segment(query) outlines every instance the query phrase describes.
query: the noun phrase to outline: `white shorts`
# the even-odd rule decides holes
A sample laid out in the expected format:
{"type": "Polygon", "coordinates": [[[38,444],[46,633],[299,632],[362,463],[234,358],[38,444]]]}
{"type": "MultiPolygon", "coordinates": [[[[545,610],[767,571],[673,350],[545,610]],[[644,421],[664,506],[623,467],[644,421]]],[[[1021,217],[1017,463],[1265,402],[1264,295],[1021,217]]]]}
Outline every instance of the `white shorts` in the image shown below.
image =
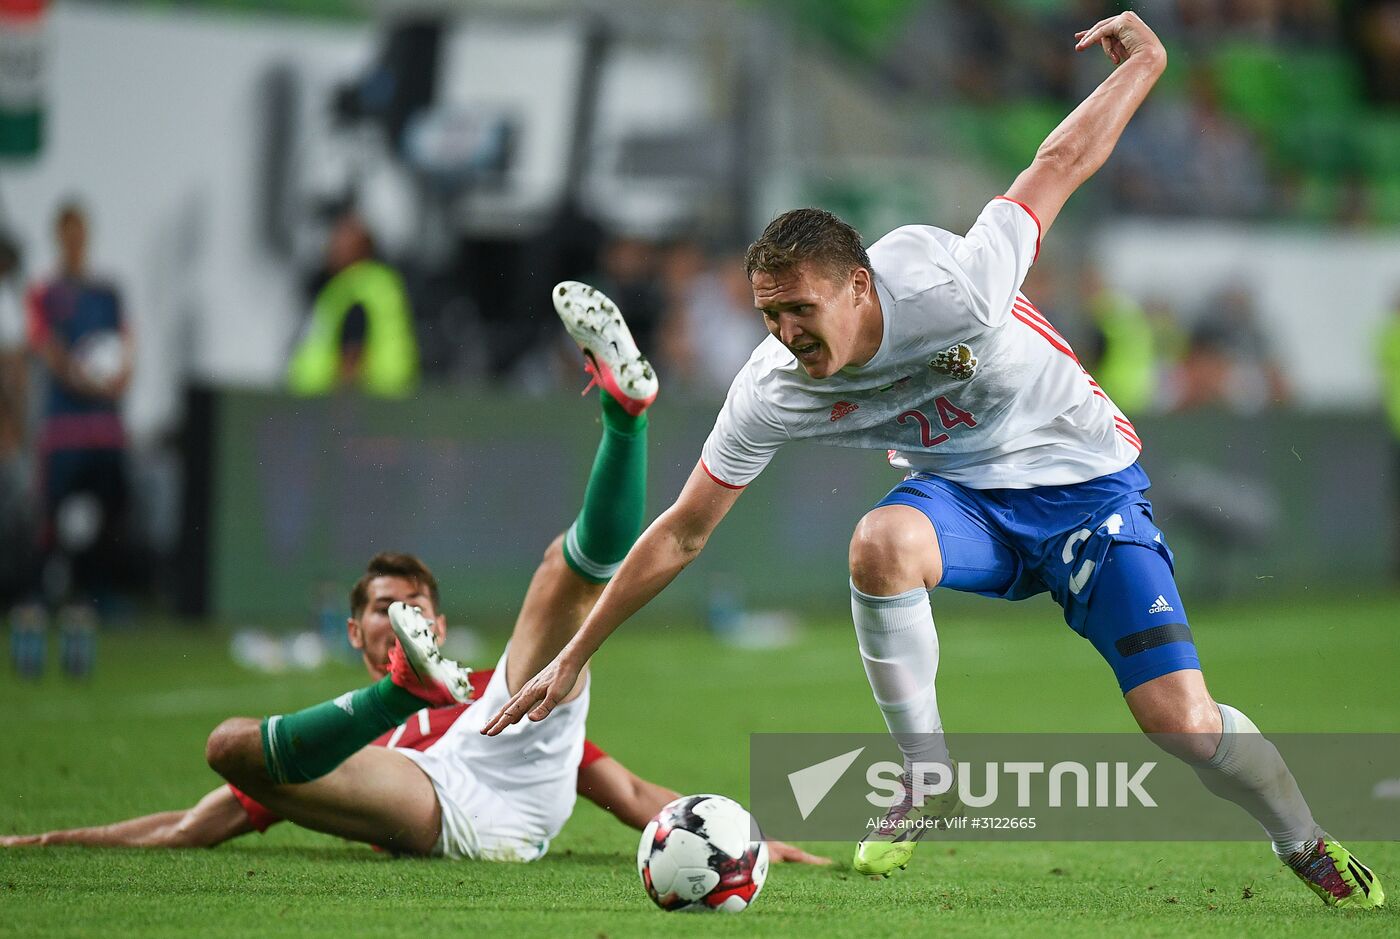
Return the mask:
{"type": "Polygon", "coordinates": [[[492,738],[478,733],[509,699],[506,682],[506,650],[482,696],[457,719],[439,741],[422,751],[395,748],[422,768],[434,786],[441,812],[441,833],[433,853],[447,858],[526,862],[541,858],[572,812],[576,797],[577,773],[582,754],[589,695],[587,684],[577,698],[556,708],[546,720],[536,723],[525,719],[492,738]]]}

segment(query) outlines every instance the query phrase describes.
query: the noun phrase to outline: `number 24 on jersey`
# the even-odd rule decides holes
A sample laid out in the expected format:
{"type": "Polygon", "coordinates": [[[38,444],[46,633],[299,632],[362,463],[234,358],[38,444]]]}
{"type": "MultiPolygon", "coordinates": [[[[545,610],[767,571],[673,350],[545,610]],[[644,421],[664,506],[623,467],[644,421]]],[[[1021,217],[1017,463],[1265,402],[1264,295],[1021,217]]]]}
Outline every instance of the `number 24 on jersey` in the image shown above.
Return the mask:
{"type": "MultiPolygon", "coordinates": [[[[922,447],[927,448],[937,446],[951,439],[948,433],[934,434],[932,424],[928,416],[918,409],[910,409],[903,412],[897,416],[896,423],[902,425],[912,421],[918,425],[922,447]]],[[[945,432],[961,425],[976,427],[977,423],[972,414],[959,408],[945,396],[939,396],[934,402],[937,418],[945,432]]]]}

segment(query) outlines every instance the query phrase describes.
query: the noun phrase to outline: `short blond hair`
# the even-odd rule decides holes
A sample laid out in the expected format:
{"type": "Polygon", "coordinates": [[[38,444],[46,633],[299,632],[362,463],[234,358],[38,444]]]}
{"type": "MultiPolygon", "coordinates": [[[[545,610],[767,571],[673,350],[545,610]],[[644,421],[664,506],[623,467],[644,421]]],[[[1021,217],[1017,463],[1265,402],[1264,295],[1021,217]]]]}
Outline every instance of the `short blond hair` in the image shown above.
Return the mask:
{"type": "Polygon", "coordinates": [[[761,235],[747,250],[744,260],[746,274],[751,281],[755,273],[779,274],[805,263],[815,264],[835,276],[843,278],[860,266],[870,271],[870,261],[859,234],[853,227],[832,213],[818,208],[800,208],[783,213],[770,222],[761,235]]]}

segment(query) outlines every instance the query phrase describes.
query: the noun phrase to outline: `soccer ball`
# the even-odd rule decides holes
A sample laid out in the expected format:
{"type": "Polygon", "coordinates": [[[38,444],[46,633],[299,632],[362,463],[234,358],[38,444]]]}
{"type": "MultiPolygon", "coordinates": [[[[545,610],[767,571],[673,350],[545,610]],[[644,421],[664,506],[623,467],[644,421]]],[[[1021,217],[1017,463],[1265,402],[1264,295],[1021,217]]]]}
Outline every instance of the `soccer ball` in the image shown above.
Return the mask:
{"type": "Polygon", "coordinates": [[[664,911],[719,911],[737,913],[747,908],[762,889],[768,870],[768,849],[764,839],[754,840],[751,816],[739,803],[719,795],[703,794],[681,797],[664,806],[643,831],[638,852],[638,872],[647,894],[664,911]]]}

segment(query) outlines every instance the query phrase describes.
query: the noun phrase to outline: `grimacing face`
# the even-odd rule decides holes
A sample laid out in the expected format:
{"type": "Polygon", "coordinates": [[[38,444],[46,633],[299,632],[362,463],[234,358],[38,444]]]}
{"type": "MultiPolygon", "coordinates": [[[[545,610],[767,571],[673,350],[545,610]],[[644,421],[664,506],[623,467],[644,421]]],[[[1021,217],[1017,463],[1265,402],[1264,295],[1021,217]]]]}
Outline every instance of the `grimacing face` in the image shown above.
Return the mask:
{"type": "Polygon", "coordinates": [[[866,364],[879,348],[883,326],[871,276],[868,270],[859,266],[842,279],[807,261],[791,268],[775,273],[757,271],[751,277],[754,305],[763,315],[766,328],[792,352],[810,377],[816,379],[827,378],[846,366],[866,364]]]}
{"type": "Polygon", "coordinates": [[[366,667],[371,676],[377,680],[387,674],[389,653],[395,642],[395,637],[388,615],[388,608],[394,601],[401,601],[410,606],[418,606],[434,623],[439,644],[445,638],[446,618],[435,610],[431,598],[423,586],[415,581],[395,576],[380,576],[371,580],[368,586],[368,601],[365,608],[346,622],[350,645],[361,652],[366,667]]]}

